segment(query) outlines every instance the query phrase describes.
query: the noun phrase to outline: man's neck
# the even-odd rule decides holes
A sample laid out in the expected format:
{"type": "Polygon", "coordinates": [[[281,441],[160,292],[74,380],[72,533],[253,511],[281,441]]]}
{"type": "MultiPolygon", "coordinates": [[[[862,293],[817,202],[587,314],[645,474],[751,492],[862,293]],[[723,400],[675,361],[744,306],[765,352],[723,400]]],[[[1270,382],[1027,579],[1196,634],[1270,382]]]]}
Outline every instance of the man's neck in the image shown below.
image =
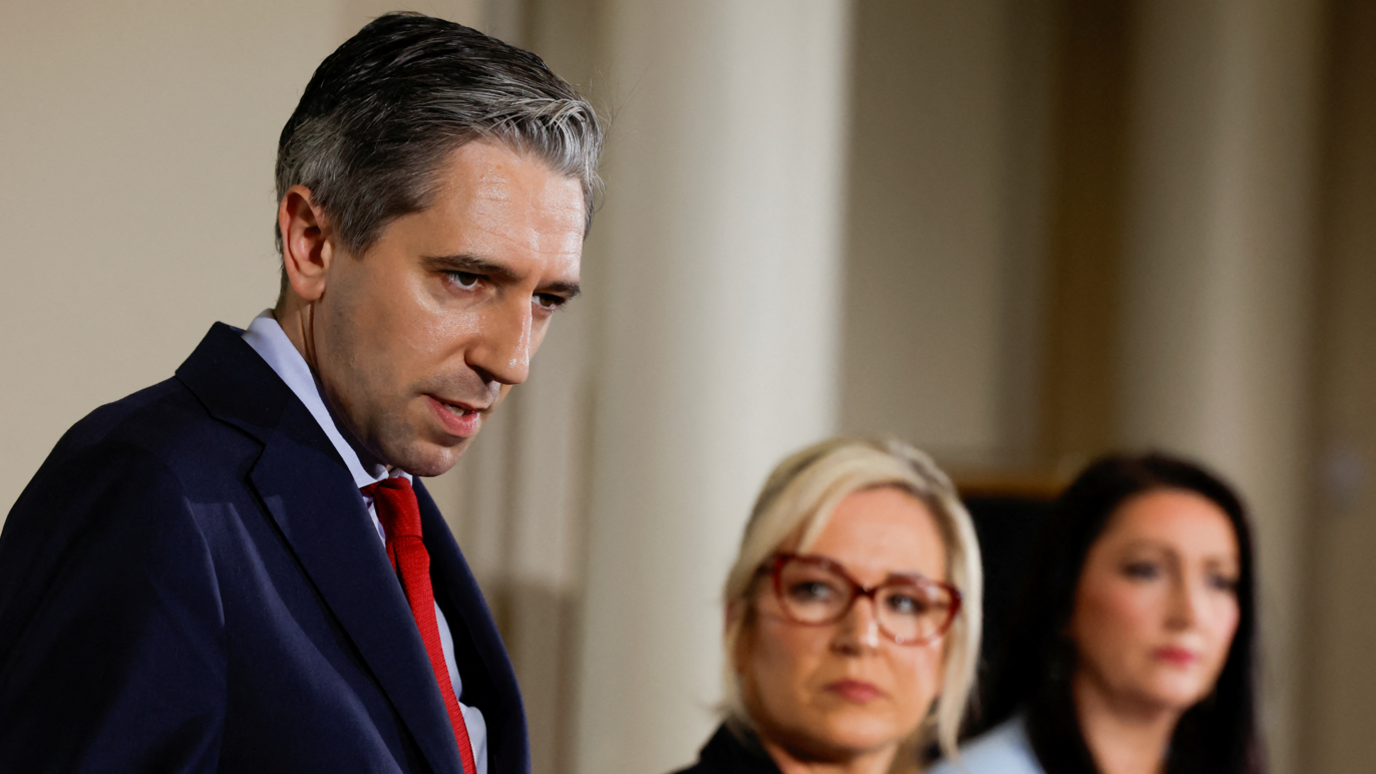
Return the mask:
{"type": "Polygon", "coordinates": [[[313,305],[303,301],[287,292],[278,301],[272,312],[274,318],[295,349],[299,352],[314,374],[319,375],[315,361],[313,347],[307,345],[312,339],[313,305]]]}
{"type": "Polygon", "coordinates": [[[315,355],[313,320],[313,304],[303,301],[291,293],[286,293],[272,310],[272,315],[285,335],[306,363],[316,382],[317,389],[341,436],[356,453],[365,470],[381,465],[391,474],[395,467],[379,459],[362,443],[334,407],[328,391],[320,377],[320,372],[315,355]]]}

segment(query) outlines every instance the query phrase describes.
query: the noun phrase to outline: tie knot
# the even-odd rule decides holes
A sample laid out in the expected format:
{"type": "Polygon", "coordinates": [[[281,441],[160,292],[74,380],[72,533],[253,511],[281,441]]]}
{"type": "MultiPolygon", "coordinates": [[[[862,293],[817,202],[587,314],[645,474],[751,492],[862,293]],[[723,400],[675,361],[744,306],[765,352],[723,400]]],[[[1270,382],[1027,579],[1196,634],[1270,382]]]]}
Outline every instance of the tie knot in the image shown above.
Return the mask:
{"type": "Polygon", "coordinates": [[[373,498],[376,511],[389,540],[393,540],[404,537],[422,538],[421,522],[418,504],[411,482],[402,476],[394,477],[363,487],[360,491],[373,498]]]}

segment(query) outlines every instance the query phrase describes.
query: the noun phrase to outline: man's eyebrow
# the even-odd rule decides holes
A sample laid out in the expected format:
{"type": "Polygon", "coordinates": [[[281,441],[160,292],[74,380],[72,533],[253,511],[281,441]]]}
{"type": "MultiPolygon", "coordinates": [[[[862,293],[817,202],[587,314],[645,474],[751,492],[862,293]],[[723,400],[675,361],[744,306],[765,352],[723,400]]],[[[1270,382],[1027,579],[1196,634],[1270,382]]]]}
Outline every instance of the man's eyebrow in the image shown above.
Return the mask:
{"type": "MultiPolygon", "coordinates": [[[[516,281],[520,278],[508,267],[503,264],[469,254],[457,254],[453,255],[422,256],[426,270],[461,272],[477,274],[504,282],[516,281]]],[[[568,300],[581,294],[581,285],[575,281],[555,281],[537,288],[539,293],[553,293],[561,295],[568,300]]]]}
{"type": "Polygon", "coordinates": [[[450,271],[472,273],[504,280],[513,280],[517,277],[509,268],[498,263],[469,254],[456,254],[456,255],[422,256],[426,269],[433,271],[450,271]]]}
{"type": "Polygon", "coordinates": [[[575,282],[570,282],[560,281],[551,283],[538,289],[541,293],[554,293],[562,296],[567,300],[571,300],[576,297],[581,293],[581,287],[579,283],[575,282]]]}

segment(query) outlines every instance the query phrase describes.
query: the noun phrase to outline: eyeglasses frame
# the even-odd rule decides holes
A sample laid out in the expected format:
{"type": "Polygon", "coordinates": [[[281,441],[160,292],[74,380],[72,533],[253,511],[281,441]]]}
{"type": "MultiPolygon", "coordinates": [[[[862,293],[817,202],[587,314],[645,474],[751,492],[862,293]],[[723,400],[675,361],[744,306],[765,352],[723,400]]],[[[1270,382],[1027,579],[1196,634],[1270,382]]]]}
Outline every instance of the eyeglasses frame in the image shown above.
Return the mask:
{"type": "Polygon", "coordinates": [[[894,643],[904,646],[919,646],[941,639],[949,630],[962,607],[962,596],[960,591],[952,585],[931,579],[919,574],[891,574],[882,582],[868,587],[856,581],[840,563],[828,557],[815,554],[800,554],[788,552],[776,552],[768,565],[761,567],[761,572],[768,568],[777,603],[788,620],[801,625],[820,626],[835,624],[847,615],[860,597],[868,597],[875,608],[875,620],[878,630],[894,643]],[[936,587],[945,591],[950,595],[951,602],[945,619],[931,636],[918,639],[906,640],[895,635],[884,627],[878,616],[878,602],[876,595],[879,590],[894,585],[895,578],[901,578],[905,581],[921,587],[936,587]],[[833,618],[823,621],[802,621],[791,613],[786,602],[782,582],[782,569],[789,562],[795,560],[823,567],[835,573],[852,586],[852,596],[847,605],[833,618]]]}

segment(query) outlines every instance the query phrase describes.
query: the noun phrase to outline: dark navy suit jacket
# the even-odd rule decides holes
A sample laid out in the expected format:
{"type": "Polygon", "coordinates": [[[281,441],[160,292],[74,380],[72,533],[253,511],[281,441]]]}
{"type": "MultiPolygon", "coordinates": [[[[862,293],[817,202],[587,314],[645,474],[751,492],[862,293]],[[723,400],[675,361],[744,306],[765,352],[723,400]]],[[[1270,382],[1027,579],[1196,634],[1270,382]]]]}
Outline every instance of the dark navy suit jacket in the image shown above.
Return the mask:
{"type": "MultiPolygon", "coordinates": [[[[453,731],[416,625],[360,495],[341,459],[306,408],[233,328],[217,323],[173,378],[94,411],[65,434],[11,510],[0,536],[0,772],[88,771],[245,772],[461,772],[453,731]]],[[[481,592],[432,499],[417,485],[436,599],[450,622],[466,703],[482,709],[488,725],[489,774],[529,771],[525,721],[514,673],[481,592]]]]}

